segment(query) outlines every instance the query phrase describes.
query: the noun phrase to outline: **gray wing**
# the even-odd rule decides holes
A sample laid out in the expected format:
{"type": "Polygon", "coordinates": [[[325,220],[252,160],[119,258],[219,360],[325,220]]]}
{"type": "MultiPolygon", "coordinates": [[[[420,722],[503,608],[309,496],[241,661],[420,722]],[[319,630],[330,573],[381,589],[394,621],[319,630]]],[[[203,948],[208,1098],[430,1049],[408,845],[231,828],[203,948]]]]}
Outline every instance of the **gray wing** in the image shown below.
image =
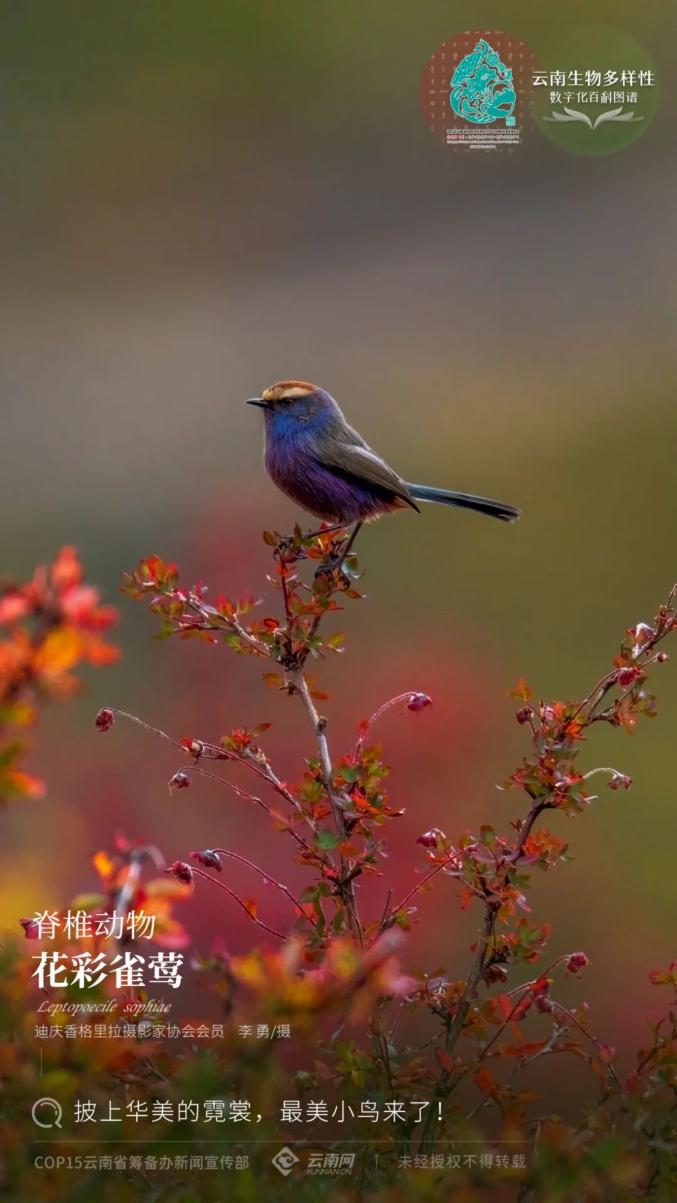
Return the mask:
{"type": "Polygon", "coordinates": [[[367,482],[392,493],[414,509],[418,509],[404,480],[369,447],[360,434],[349,426],[345,425],[332,433],[331,437],[326,439],[322,447],[323,462],[340,473],[367,482]]]}

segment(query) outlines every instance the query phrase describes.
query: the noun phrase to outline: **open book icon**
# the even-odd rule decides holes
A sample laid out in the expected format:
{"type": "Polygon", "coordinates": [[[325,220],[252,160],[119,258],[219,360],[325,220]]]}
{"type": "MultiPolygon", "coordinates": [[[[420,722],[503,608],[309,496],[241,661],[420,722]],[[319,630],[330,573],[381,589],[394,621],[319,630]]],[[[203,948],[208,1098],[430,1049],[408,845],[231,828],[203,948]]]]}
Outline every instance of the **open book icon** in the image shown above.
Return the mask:
{"type": "Polygon", "coordinates": [[[635,116],[633,110],[623,113],[622,106],[615,109],[602,112],[595,118],[591,118],[588,114],[565,107],[561,113],[553,111],[551,116],[544,117],[544,121],[555,122],[577,122],[585,124],[594,132],[601,124],[609,122],[635,122],[643,120],[643,116],[635,116]]]}

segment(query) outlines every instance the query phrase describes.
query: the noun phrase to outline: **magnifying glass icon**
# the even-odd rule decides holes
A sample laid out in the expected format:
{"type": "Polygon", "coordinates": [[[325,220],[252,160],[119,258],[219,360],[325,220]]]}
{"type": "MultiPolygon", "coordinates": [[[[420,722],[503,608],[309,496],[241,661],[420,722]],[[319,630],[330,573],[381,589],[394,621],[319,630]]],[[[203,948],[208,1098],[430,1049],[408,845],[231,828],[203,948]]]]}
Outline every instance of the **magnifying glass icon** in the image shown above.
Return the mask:
{"type": "Polygon", "coordinates": [[[45,1096],[35,1101],[32,1107],[31,1112],[33,1122],[38,1126],[44,1129],[50,1129],[56,1127],[62,1128],[62,1122],[63,1110],[61,1104],[53,1098],[45,1096]],[[43,1118],[38,1118],[41,1111],[43,1118]]]}

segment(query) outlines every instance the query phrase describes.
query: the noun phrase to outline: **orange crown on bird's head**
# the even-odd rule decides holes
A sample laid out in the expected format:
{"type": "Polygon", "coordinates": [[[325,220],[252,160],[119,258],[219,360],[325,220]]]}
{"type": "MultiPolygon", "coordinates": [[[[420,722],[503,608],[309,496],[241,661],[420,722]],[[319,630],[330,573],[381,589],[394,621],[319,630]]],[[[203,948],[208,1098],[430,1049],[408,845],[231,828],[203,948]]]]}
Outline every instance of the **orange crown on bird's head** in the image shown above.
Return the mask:
{"type": "Polygon", "coordinates": [[[287,380],[283,381],[279,381],[264,390],[261,396],[263,401],[270,403],[283,400],[289,400],[300,397],[307,396],[317,391],[317,387],[310,382],[297,380],[287,380]]]}

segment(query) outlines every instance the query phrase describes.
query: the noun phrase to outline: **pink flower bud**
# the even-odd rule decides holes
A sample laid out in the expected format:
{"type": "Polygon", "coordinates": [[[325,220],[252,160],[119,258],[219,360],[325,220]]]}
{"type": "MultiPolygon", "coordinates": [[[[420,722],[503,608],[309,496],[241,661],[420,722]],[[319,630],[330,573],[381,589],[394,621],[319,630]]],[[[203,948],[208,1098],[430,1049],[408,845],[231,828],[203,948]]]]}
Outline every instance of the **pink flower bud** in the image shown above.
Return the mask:
{"type": "Polygon", "coordinates": [[[516,711],[516,719],[519,724],[523,724],[528,723],[533,714],[533,709],[529,706],[525,706],[516,711]]]}
{"type": "Polygon", "coordinates": [[[445,833],[438,828],[433,828],[416,838],[416,843],[420,844],[426,848],[436,848],[439,842],[446,839],[445,833]]]}
{"type": "Polygon", "coordinates": [[[537,1010],[542,1013],[550,1013],[553,1009],[553,1005],[547,993],[538,993],[535,998],[535,1005],[537,1010]]]}
{"type": "Polygon", "coordinates": [[[664,663],[668,661],[669,657],[668,653],[662,651],[657,654],[656,659],[657,663],[664,663]]]}
{"type": "Polygon", "coordinates": [[[24,931],[25,938],[33,940],[39,939],[40,933],[38,925],[34,919],[26,918],[20,919],[20,923],[24,931]]]}
{"type": "Polygon", "coordinates": [[[608,783],[611,790],[618,790],[622,788],[626,790],[630,789],[632,785],[632,779],[625,774],[615,773],[608,783]]]}
{"type": "Polygon", "coordinates": [[[627,666],[619,669],[617,678],[619,683],[622,687],[626,687],[630,685],[642,675],[642,670],[635,666],[627,666]]]}
{"type": "Polygon", "coordinates": [[[213,868],[220,872],[222,871],[222,864],[219,856],[217,852],[210,849],[199,851],[192,851],[190,856],[194,859],[201,865],[206,868],[213,868]]]}
{"type": "Polygon", "coordinates": [[[180,881],[186,884],[193,884],[193,871],[190,865],[185,862],[177,860],[164,871],[167,873],[172,873],[180,881]]]}
{"type": "Polygon", "coordinates": [[[108,708],[103,708],[96,714],[95,724],[98,731],[102,732],[106,732],[113,726],[115,719],[113,711],[108,708]]]}
{"type": "Polygon", "coordinates": [[[182,771],[177,771],[172,777],[169,782],[169,787],[170,793],[174,793],[177,790],[184,789],[190,786],[191,780],[189,775],[182,771]]]}
{"type": "Polygon", "coordinates": [[[413,712],[418,712],[423,710],[432,704],[432,699],[427,695],[423,693],[412,693],[407,704],[407,709],[413,712]]]}
{"type": "Polygon", "coordinates": [[[204,751],[204,745],[202,741],[192,737],[188,737],[183,739],[180,741],[182,745],[195,759],[199,759],[204,751]]]}
{"type": "Polygon", "coordinates": [[[571,954],[568,958],[566,964],[566,969],[572,973],[577,973],[588,965],[589,961],[587,956],[584,952],[580,951],[571,954]]]}

